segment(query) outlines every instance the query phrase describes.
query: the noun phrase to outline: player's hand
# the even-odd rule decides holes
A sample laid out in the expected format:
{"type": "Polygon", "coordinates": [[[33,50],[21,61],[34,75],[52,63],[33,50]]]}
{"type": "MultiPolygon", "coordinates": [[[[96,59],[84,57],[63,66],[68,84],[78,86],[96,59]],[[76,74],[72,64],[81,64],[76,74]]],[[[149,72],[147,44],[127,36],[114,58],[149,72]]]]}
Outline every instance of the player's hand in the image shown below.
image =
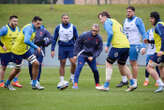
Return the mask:
{"type": "Polygon", "coordinates": [[[146,52],[146,48],[141,48],[140,52],[143,56],[146,52]]]}
{"type": "Polygon", "coordinates": [[[157,51],[157,56],[162,56],[163,55],[163,51],[159,51],[158,53],[157,51]]]}
{"type": "Polygon", "coordinates": [[[7,51],[7,48],[4,46],[2,47],[4,51],[7,51]]]}
{"type": "Polygon", "coordinates": [[[76,62],[77,57],[78,56],[75,56],[73,57],[76,62]]]}
{"type": "Polygon", "coordinates": [[[110,48],[106,46],[105,49],[106,54],[107,53],[109,49],[110,48]]]}
{"type": "Polygon", "coordinates": [[[55,51],[51,51],[51,57],[53,58],[55,55],[55,51]]]}
{"type": "Polygon", "coordinates": [[[93,60],[93,57],[88,57],[88,60],[91,61],[93,60]]]}
{"type": "Polygon", "coordinates": [[[41,52],[41,48],[39,47],[37,49],[39,55],[41,52]]]}
{"type": "Polygon", "coordinates": [[[148,44],[148,39],[144,39],[144,43],[147,44],[148,44]]]}

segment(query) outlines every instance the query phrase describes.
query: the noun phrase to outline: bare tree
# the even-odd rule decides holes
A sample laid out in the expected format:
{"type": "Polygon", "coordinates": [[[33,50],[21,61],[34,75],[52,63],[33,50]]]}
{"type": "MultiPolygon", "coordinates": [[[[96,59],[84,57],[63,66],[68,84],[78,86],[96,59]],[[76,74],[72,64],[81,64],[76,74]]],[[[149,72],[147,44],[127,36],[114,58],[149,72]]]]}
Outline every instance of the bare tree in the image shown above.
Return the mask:
{"type": "Polygon", "coordinates": [[[100,0],[97,0],[97,5],[100,5],[100,0]]]}
{"type": "Polygon", "coordinates": [[[109,4],[112,4],[112,0],[109,0],[109,4]]]}
{"type": "Polygon", "coordinates": [[[105,0],[105,4],[109,4],[107,2],[109,1],[105,0]]]}
{"type": "Polygon", "coordinates": [[[53,0],[50,0],[50,10],[53,10],[54,9],[53,4],[53,0]]]}
{"type": "Polygon", "coordinates": [[[131,0],[128,0],[128,5],[131,5],[131,0]]]}

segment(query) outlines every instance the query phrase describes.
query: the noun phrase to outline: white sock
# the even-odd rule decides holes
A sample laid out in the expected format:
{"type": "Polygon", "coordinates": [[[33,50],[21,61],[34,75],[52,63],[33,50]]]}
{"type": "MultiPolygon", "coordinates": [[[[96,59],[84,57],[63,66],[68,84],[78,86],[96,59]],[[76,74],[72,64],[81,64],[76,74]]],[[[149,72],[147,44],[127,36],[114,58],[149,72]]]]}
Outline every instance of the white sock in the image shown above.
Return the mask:
{"type": "Polygon", "coordinates": [[[74,78],[74,74],[71,73],[71,77],[70,77],[73,81],[74,78]]]}
{"type": "Polygon", "coordinates": [[[145,78],[145,81],[149,81],[149,78],[145,78]]]}
{"type": "Polygon", "coordinates": [[[106,81],[110,81],[111,79],[112,73],[112,69],[111,68],[107,68],[106,66],[106,81]]]}
{"type": "Polygon", "coordinates": [[[134,85],[137,86],[137,79],[134,79],[133,77],[134,83],[134,85]]]}
{"type": "Polygon", "coordinates": [[[127,78],[127,76],[122,76],[122,82],[124,82],[124,83],[128,81],[127,78]]]}
{"type": "Polygon", "coordinates": [[[64,81],[64,76],[60,76],[60,80],[61,82],[64,81]]]}
{"type": "Polygon", "coordinates": [[[164,84],[161,79],[157,79],[159,80],[156,80],[156,83],[160,86],[164,86],[164,84]]]}

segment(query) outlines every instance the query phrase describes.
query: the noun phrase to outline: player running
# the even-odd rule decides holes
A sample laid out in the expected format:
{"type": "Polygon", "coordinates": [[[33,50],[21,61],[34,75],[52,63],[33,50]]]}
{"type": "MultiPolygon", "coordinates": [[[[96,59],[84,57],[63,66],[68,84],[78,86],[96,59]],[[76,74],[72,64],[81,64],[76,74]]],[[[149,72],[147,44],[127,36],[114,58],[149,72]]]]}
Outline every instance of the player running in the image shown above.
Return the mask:
{"type": "Polygon", "coordinates": [[[31,47],[37,50],[39,54],[41,52],[41,48],[36,45],[35,44],[31,42],[34,38],[35,37],[36,29],[37,29],[41,26],[42,22],[42,19],[36,15],[33,19],[31,24],[28,24],[24,26],[16,40],[13,46],[11,51],[13,56],[13,62],[17,64],[16,65],[14,69],[11,73],[8,79],[5,83],[5,87],[9,89],[10,90],[17,90],[11,86],[10,83],[16,75],[20,72],[21,68],[21,63],[23,59],[25,59],[29,61],[32,65],[32,72],[33,76],[32,85],[32,89],[41,89],[40,86],[37,85],[37,79],[39,67],[39,63],[36,58],[36,56],[31,53],[30,48],[31,47]]]}

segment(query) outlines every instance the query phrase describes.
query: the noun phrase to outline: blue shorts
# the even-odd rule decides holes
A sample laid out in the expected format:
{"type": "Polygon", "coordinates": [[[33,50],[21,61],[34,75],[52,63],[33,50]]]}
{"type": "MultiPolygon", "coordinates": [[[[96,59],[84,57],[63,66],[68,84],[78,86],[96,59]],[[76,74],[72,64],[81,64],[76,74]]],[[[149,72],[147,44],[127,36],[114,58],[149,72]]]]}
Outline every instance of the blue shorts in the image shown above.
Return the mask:
{"type": "Polygon", "coordinates": [[[73,58],[73,53],[74,47],[65,47],[59,46],[58,59],[61,60],[68,58],[73,58]]]}
{"type": "Polygon", "coordinates": [[[106,60],[108,60],[106,61],[112,64],[117,60],[118,62],[118,64],[123,65],[125,65],[128,58],[129,52],[129,48],[114,48],[112,47],[110,51],[106,60]]]}
{"type": "Polygon", "coordinates": [[[33,55],[29,49],[25,54],[21,55],[19,55],[13,54],[13,62],[18,65],[20,65],[21,64],[23,59],[27,59],[33,55]]]}
{"type": "Polygon", "coordinates": [[[162,57],[157,56],[157,53],[153,54],[150,58],[150,60],[151,60],[156,63],[158,64],[163,63],[164,63],[164,55],[160,56],[162,57]]]}
{"type": "Polygon", "coordinates": [[[142,47],[140,44],[138,45],[130,45],[129,53],[129,57],[130,61],[137,61],[138,57],[138,55],[142,47]]]}
{"type": "Polygon", "coordinates": [[[2,66],[7,66],[9,62],[12,62],[12,53],[0,53],[1,63],[2,66]]]}

